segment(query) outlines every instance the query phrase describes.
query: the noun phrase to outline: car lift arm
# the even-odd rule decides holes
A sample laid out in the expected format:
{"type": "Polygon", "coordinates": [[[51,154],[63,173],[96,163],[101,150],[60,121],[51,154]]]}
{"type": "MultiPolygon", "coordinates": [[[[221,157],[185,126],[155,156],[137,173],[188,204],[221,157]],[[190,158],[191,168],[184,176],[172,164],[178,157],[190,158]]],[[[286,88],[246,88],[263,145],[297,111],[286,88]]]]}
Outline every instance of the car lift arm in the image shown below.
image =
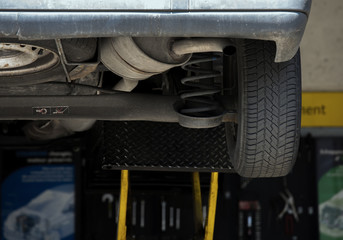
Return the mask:
{"type": "MultiPolygon", "coordinates": [[[[205,233],[204,240],[213,240],[215,220],[216,209],[218,190],[218,172],[211,172],[211,180],[209,198],[209,202],[205,232],[204,230],[202,224],[203,219],[201,198],[201,193],[199,173],[195,172],[193,175],[193,192],[195,220],[196,232],[197,236],[195,237],[201,238],[199,233],[204,232],[205,233]]],[[[126,231],[127,229],[126,224],[127,204],[128,200],[129,182],[129,170],[121,170],[121,183],[120,196],[119,215],[117,236],[117,240],[126,240],[126,231]]]]}

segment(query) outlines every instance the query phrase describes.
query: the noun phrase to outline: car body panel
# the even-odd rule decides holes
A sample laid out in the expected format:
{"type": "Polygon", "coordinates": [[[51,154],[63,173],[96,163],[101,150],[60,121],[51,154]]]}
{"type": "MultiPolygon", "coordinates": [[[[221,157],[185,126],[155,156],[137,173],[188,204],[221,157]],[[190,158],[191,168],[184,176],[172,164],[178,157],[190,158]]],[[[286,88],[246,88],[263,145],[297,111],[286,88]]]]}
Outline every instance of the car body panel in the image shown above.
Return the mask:
{"type": "Polygon", "coordinates": [[[0,37],[9,37],[36,40],[41,39],[101,37],[129,36],[170,37],[219,37],[257,39],[274,41],[277,46],[275,61],[279,62],[286,61],[292,58],[298,50],[306,25],[311,4],[311,0],[266,1],[262,0],[216,0],[212,1],[204,0],[190,0],[186,1],[176,0],[147,1],[141,0],[104,0],[98,1],[84,0],[34,0],[30,1],[18,0],[16,1],[1,1],[0,6],[0,37]]]}
{"type": "Polygon", "coordinates": [[[169,11],[181,10],[179,11],[199,11],[203,10],[210,11],[216,10],[235,11],[264,11],[268,10],[279,11],[292,11],[309,13],[311,2],[311,0],[289,0],[285,1],[275,0],[208,0],[152,0],[148,1],[144,0],[102,0],[98,1],[88,0],[33,0],[29,1],[25,0],[18,0],[14,1],[4,1],[0,3],[0,10],[43,10],[56,11],[89,10],[93,11],[102,10],[113,10],[140,11],[152,10],[169,11]]]}

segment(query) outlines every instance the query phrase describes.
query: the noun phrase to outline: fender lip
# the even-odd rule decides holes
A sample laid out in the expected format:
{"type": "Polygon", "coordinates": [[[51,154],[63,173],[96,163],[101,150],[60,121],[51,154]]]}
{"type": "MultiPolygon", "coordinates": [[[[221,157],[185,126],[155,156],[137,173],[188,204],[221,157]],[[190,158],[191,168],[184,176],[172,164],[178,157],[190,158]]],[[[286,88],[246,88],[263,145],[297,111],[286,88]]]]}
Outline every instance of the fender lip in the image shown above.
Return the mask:
{"type": "Polygon", "coordinates": [[[163,12],[172,12],[181,11],[185,12],[200,11],[281,11],[302,12],[308,15],[310,11],[312,0],[289,0],[285,1],[275,0],[209,0],[136,0],[103,0],[99,1],[89,0],[30,0],[17,0],[15,1],[2,1],[0,4],[0,10],[9,11],[133,11],[144,12],[148,11],[163,12]]]}
{"type": "Polygon", "coordinates": [[[292,58],[298,50],[305,28],[308,18],[306,14],[301,12],[279,11],[221,11],[163,12],[131,12],[87,11],[88,12],[70,11],[0,11],[0,37],[4,37],[35,40],[47,39],[66,38],[108,37],[125,36],[142,37],[146,36],[163,37],[216,37],[241,38],[267,40],[274,41],[277,47],[275,62],[281,62],[286,61],[292,58]]]}

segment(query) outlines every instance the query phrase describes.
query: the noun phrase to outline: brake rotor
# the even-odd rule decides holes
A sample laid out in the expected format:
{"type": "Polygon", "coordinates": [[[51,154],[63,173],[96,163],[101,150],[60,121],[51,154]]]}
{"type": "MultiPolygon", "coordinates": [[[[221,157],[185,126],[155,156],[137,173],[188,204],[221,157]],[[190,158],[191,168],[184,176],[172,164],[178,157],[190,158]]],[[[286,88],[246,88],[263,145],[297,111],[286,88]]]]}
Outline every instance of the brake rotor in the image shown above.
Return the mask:
{"type": "Polygon", "coordinates": [[[58,54],[51,50],[46,48],[41,47],[28,44],[18,43],[0,43],[0,76],[15,76],[34,73],[43,71],[52,68],[58,64],[60,59],[58,54]]]}

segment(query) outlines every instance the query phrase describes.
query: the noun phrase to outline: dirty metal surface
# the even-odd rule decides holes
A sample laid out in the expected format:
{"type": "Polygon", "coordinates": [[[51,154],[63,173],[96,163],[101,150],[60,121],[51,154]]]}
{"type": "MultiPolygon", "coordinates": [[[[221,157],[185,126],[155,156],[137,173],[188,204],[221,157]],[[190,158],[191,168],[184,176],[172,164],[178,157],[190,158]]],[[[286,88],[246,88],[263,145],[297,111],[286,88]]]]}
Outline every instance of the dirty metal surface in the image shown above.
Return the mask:
{"type": "Polygon", "coordinates": [[[223,124],[218,127],[209,129],[192,129],[184,128],[175,123],[128,122],[103,122],[103,149],[102,168],[110,170],[114,169],[150,170],[187,171],[209,171],[232,172],[227,149],[225,130],[225,125],[223,124]]]}

